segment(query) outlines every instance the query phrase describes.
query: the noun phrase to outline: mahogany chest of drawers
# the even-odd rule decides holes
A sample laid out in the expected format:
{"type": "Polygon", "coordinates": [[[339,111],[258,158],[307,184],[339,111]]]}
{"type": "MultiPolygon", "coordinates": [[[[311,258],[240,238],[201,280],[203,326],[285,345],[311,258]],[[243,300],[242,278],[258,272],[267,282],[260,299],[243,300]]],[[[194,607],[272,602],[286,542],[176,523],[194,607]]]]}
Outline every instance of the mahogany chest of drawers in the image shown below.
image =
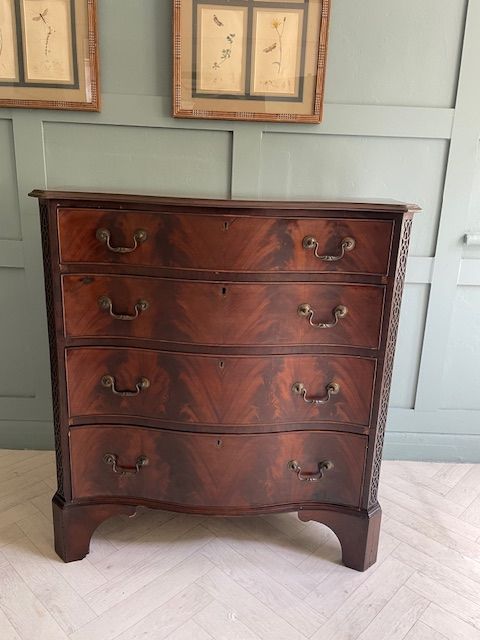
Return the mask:
{"type": "Polygon", "coordinates": [[[396,203],[219,201],[65,192],[33,191],[40,201],[50,342],[58,485],[53,501],[56,552],[66,561],[80,560],[88,553],[91,535],[100,522],[114,514],[133,513],[138,505],[185,512],[229,516],[297,510],[301,520],[316,520],[329,526],[340,539],[345,565],[362,571],[375,562],[381,514],[377,492],[392,368],[412,217],[418,207],[396,203]]]}

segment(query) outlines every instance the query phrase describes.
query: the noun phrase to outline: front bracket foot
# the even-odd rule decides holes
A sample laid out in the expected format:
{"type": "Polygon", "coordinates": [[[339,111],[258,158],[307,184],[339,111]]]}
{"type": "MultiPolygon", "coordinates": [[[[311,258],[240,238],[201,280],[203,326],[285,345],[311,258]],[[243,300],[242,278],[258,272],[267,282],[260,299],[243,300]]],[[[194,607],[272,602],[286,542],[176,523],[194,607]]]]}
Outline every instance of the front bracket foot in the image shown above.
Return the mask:
{"type": "Polygon", "coordinates": [[[340,542],[342,550],[342,560],[345,566],[363,572],[376,562],[381,520],[381,509],[378,503],[368,511],[341,510],[337,508],[321,508],[317,510],[303,510],[298,512],[299,519],[305,522],[313,520],[326,525],[335,533],[340,542]]]}
{"type": "Polygon", "coordinates": [[[55,551],[65,563],[80,560],[88,554],[92,535],[97,527],[104,521],[110,517],[123,514],[131,515],[135,512],[136,506],[113,504],[95,504],[87,505],[67,503],[60,496],[55,495],[52,501],[54,524],[55,551]]]}

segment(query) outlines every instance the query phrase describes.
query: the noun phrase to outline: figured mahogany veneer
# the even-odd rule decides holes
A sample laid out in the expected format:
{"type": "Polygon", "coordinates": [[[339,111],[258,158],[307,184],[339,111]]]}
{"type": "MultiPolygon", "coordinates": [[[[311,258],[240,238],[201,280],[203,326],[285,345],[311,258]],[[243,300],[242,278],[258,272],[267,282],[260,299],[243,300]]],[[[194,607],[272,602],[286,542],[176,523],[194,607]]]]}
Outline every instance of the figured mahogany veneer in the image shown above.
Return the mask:
{"type": "Polygon", "coordinates": [[[65,263],[97,263],[212,271],[281,272],[293,271],[386,274],[388,270],[393,228],[392,222],[383,220],[325,219],[267,218],[220,214],[216,216],[208,215],[169,214],[134,211],[124,212],[101,210],[59,208],[58,223],[61,261],[65,263]],[[321,261],[314,257],[312,250],[305,250],[302,243],[305,237],[313,237],[318,241],[320,254],[338,255],[343,240],[352,236],[355,240],[355,249],[346,253],[343,260],[332,262],[321,261]],[[137,250],[127,253],[113,253],[96,236],[98,229],[109,230],[111,246],[129,248],[133,246],[136,231],[146,231],[146,240],[138,244],[137,250]]]}
{"type": "Polygon", "coordinates": [[[297,511],[301,520],[316,520],[329,526],[339,538],[345,565],[363,571],[376,561],[381,515],[377,495],[393,360],[412,218],[417,207],[389,201],[365,202],[285,202],[201,200],[71,192],[33,192],[40,200],[51,357],[58,486],[53,502],[55,549],[66,562],[81,559],[88,553],[91,534],[109,516],[132,513],[138,505],[199,514],[236,515],[297,511]]]}
{"type": "Polygon", "coordinates": [[[136,427],[74,427],[69,438],[72,461],[72,490],[74,499],[95,498],[102,499],[113,496],[152,500],[168,503],[170,508],[181,505],[204,511],[246,513],[249,509],[323,502],[359,507],[366,452],[367,437],[350,434],[310,432],[272,434],[238,435],[184,433],[180,435],[171,431],[157,431],[136,427]],[[324,471],[323,481],[315,482],[299,479],[297,473],[287,467],[290,461],[298,461],[304,474],[316,474],[319,462],[331,462],[332,468],[324,471]],[[127,473],[116,472],[104,459],[105,453],[118,456],[118,464],[127,468],[127,473]],[[138,457],[147,457],[148,463],[136,472],[135,464],[138,457]]]}
{"type": "Polygon", "coordinates": [[[209,356],[160,352],[128,348],[76,348],[67,350],[66,361],[69,412],[71,417],[85,416],[128,415],[139,418],[155,418],[161,421],[200,424],[254,426],[260,424],[317,423],[323,421],[369,425],[376,361],[372,359],[343,356],[209,356]],[[326,387],[331,383],[339,385],[339,391],[323,404],[310,404],[291,390],[296,382],[303,383],[308,393],[307,397],[326,397],[326,387]],[[123,396],[116,395],[109,386],[103,386],[102,381],[105,375],[113,377],[117,391],[137,392],[136,384],[145,377],[150,384],[135,395],[123,396]]]}
{"type": "Polygon", "coordinates": [[[316,422],[343,422],[369,426],[376,362],[373,358],[334,356],[207,356],[150,351],[146,349],[104,348],[67,349],[67,383],[70,417],[87,416],[128,415],[140,418],[155,418],[160,421],[200,424],[255,426],[259,425],[316,422]],[[302,396],[293,392],[292,387],[297,382],[304,383],[309,397],[324,398],[328,384],[337,384],[340,389],[322,404],[306,403],[302,396]],[[101,382],[106,375],[113,377],[117,391],[127,391],[137,395],[119,396],[101,382]],[[149,386],[137,392],[136,384],[146,377],[149,386]]]}
{"type": "Polygon", "coordinates": [[[187,344],[236,346],[320,345],[344,346],[374,349],[379,347],[385,287],[376,285],[289,283],[191,282],[172,279],[86,274],[65,275],[62,279],[66,334],[70,337],[108,337],[135,338],[187,344]],[[307,303],[312,309],[312,316],[300,316],[298,308],[307,303]],[[345,307],[345,315],[337,319],[334,311],[340,307],[345,307]],[[334,327],[321,328],[312,325],[336,323],[334,327]],[[143,311],[140,302],[146,302],[148,306],[143,311]],[[107,297],[111,305],[102,303],[107,297]]]}

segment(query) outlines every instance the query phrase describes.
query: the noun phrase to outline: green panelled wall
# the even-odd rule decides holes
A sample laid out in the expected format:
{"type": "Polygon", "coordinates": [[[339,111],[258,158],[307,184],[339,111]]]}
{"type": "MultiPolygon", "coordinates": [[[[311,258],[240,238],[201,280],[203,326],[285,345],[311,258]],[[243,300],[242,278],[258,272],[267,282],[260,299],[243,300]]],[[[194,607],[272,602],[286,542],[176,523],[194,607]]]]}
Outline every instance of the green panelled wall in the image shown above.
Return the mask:
{"type": "Polygon", "coordinates": [[[333,0],[324,120],[321,125],[270,124],[171,119],[171,0],[98,0],[103,108],[101,114],[3,109],[0,117],[0,447],[52,447],[52,422],[47,338],[37,203],[27,197],[28,190],[41,187],[112,190],[187,196],[293,198],[390,197],[419,203],[425,211],[415,220],[399,336],[386,443],[387,457],[480,461],[480,247],[464,247],[463,234],[480,230],[480,85],[477,78],[480,55],[480,3],[476,0],[333,0]]]}

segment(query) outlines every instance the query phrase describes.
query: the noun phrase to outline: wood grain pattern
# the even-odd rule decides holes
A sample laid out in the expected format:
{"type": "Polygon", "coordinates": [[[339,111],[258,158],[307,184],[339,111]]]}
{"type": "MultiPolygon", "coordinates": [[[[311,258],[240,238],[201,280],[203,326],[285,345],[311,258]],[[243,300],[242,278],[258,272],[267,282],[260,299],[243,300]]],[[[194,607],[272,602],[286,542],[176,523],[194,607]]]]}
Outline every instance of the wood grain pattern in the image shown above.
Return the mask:
{"type": "Polygon", "coordinates": [[[378,504],[369,512],[344,513],[332,511],[328,512],[313,510],[303,510],[298,513],[301,521],[317,520],[329,526],[335,533],[340,541],[342,548],[342,560],[345,565],[358,571],[364,571],[376,563],[381,520],[381,510],[378,504]]]}
{"type": "MultiPolygon", "coordinates": [[[[56,550],[66,562],[86,556],[92,531],[102,521],[119,512],[128,514],[139,505],[209,515],[299,511],[302,519],[326,523],[340,537],[345,565],[363,571],[376,560],[381,512],[376,497],[384,420],[388,399],[387,386],[395,344],[393,329],[398,317],[410,222],[417,207],[396,202],[309,202],[227,201],[112,194],[37,191],[43,213],[47,290],[51,304],[49,323],[58,401],[56,436],[60,490],[54,497],[56,550]],[[315,473],[321,448],[336,458],[331,484],[300,481],[283,458],[298,454],[300,467],[315,473]],[[334,328],[318,330],[297,314],[298,305],[308,303],[314,311],[313,321],[327,321],[337,304],[348,306],[348,313],[334,328]],[[105,453],[118,454],[117,463],[131,471],[139,455],[148,455],[153,462],[134,475],[118,475],[100,458],[105,453]],[[322,261],[302,242],[307,235],[315,236],[318,253],[336,255],[344,238],[353,236],[356,246],[337,261],[322,261]],[[115,314],[131,314],[141,298],[150,304],[134,321],[115,319],[97,305],[100,296],[109,296],[115,314]],[[132,252],[115,253],[95,236],[99,228],[108,229],[112,246],[132,247],[135,232],[143,228],[147,238],[132,252]],[[327,384],[336,383],[341,388],[323,404],[311,404],[292,392],[293,383],[303,383],[307,398],[325,399],[327,384]],[[136,395],[113,394],[112,383],[118,392],[140,392],[136,395]],[[112,377],[109,387],[101,383],[106,374],[112,377]],[[149,386],[137,387],[143,377],[149,379],[149,386]]],[[[112,632],[106,619],[97,626],[112,637],[123,630],[112,632]]],[[[127,567],[134,567],[136,559],[123,557],[127,567]]],[[[124,597],[123,583],[114,593],[124,597]]],[[[328,634],[338,627],[335,619],[328,634]]]]}
{"type": "Polygon", "coordinates": [[[100,498],[122,496],[141,499],[145,498],[190,507],[218,507],[220,512],[224,509],[243,509],[247,511],[256,507],[306,503],[330,503],[358,506],[364,464],[367,438],[358,435],[312,432],[248,435],[224,435],[154,431],[144,428],[97,426],[91,427],[76,427],[71,430],[72,482],[74,498],[100,498]],[[134,468],[136,457],[146,455],[150,463],[134,475],[122,475],[114,473],[111,466],[102,461],[105,453],[113,453],[119,456],[119,464],[134,468]],[[297,460],[306,473],[318,472],[318,464],[326,460],[333,462],[334,468],[324,473],[324,478],[317,482],[300,481],[287,466],[290,460],[297,460]]]}
{"type": "Polygon", "coordinates": [[[218,271],[274,272],[280,273],[292,271],[384,274],[388,272],[391,243],[392,222],[383,220],[330,219],[326,218],[313,219],[289,218],[280,219],[227,215],[175,215],[137,211],[124,212],[105,210],[61,208],[58,215],[61,261],[65,263],[101,263],[218,271]],[[353,237],[357,245],[338,262],[325,262],[314,257],[313,252],[301,246],[306,236],[314,236],[319,243],[319,254],[339,255],[342,240],[347,237],[353,237]],[[135,231],[145,230],[148,238],[132,253],[114,253],[95,237],[98,229],[106,229],[110,232],[112,247],[133,247],[135,231]]]}
{"type": "Polygon", "coordinates": [[[272,284],[219,282],[214,283],[179,281],[173,279],[149,278],[88,274],[63,275],[62,285],[65,314],[65,328],[67,337],[104,337],[139,338],[162,342],[171,342],[189,344],[234,346],[251,345],[328,345],[375,349],[379,346],[384,294],[384,287],[374,285],[287,283],[272,284]],[[312,322],[334,322],[334,309],[341,305],[347,308],[347,315],[333,328],[320,329],[311,326],[308,319],[297,314],[298,306],[308,302],[314,311],[312,322]],[[114,313],[135,315],[135,307],[142,299],[148,302],[148,309],[132,321],[115,319],[98,305],[103,296],[110,297],[114,313]]]}
{"type": "Polygon", "coordinates": [[[89,416],[122,415],[157,419],[164,422],[199,423],[217,425],[242,425],[251,427],[260,424],[318,423],[323,422],[369,424],[376,363],[374,359],[342,356],[271,356],[253,357],[192,355],[123,348],[78,348],[66,350],[69,416],[89,416]],[[292,392],[292,385],[297,382],[303,382],[310,396],[324,397],[326,385],[335,382],[340,385],[340,392],[323,405],[309,404],[292,392]],[[114,376],[118,390],[135,391],[135,386],[142,377],[149,378],[150,386],[133,397],[121,397],[113,394],[110,388],[102,386],[101,379],[106,374],[114,376]]]}
{"type": "Polygon", "coordinates": [[[186,213],[198,212],[205,213],[218,210],[229,213],[233,210],[239,210],[248,215],[263,215],[258,212],[268,210],[268,216],[282,215],[283,211],[289,210],[314,217],[325,212],[333,213],[337,216],[343,216],[353,212],[357,216],[365,213],[367,218],[375,217],[379,214],[386,214],[387,219],[392,214],[403,214],[421,211],[420,206],[388,198],[373,198],[359,200],[355,198],[341,198],[334,200],[262,200],[177,197],[119,192],[115,193],[87,191],[69,191],[41,189],[34,189],[28,195],[40,200],[54,202],[61,208],[69,207],[80,208],[90,207],[103,209],[116,208],[122,211],[143,209],[155,211],[159,210],[186,213]]]}

